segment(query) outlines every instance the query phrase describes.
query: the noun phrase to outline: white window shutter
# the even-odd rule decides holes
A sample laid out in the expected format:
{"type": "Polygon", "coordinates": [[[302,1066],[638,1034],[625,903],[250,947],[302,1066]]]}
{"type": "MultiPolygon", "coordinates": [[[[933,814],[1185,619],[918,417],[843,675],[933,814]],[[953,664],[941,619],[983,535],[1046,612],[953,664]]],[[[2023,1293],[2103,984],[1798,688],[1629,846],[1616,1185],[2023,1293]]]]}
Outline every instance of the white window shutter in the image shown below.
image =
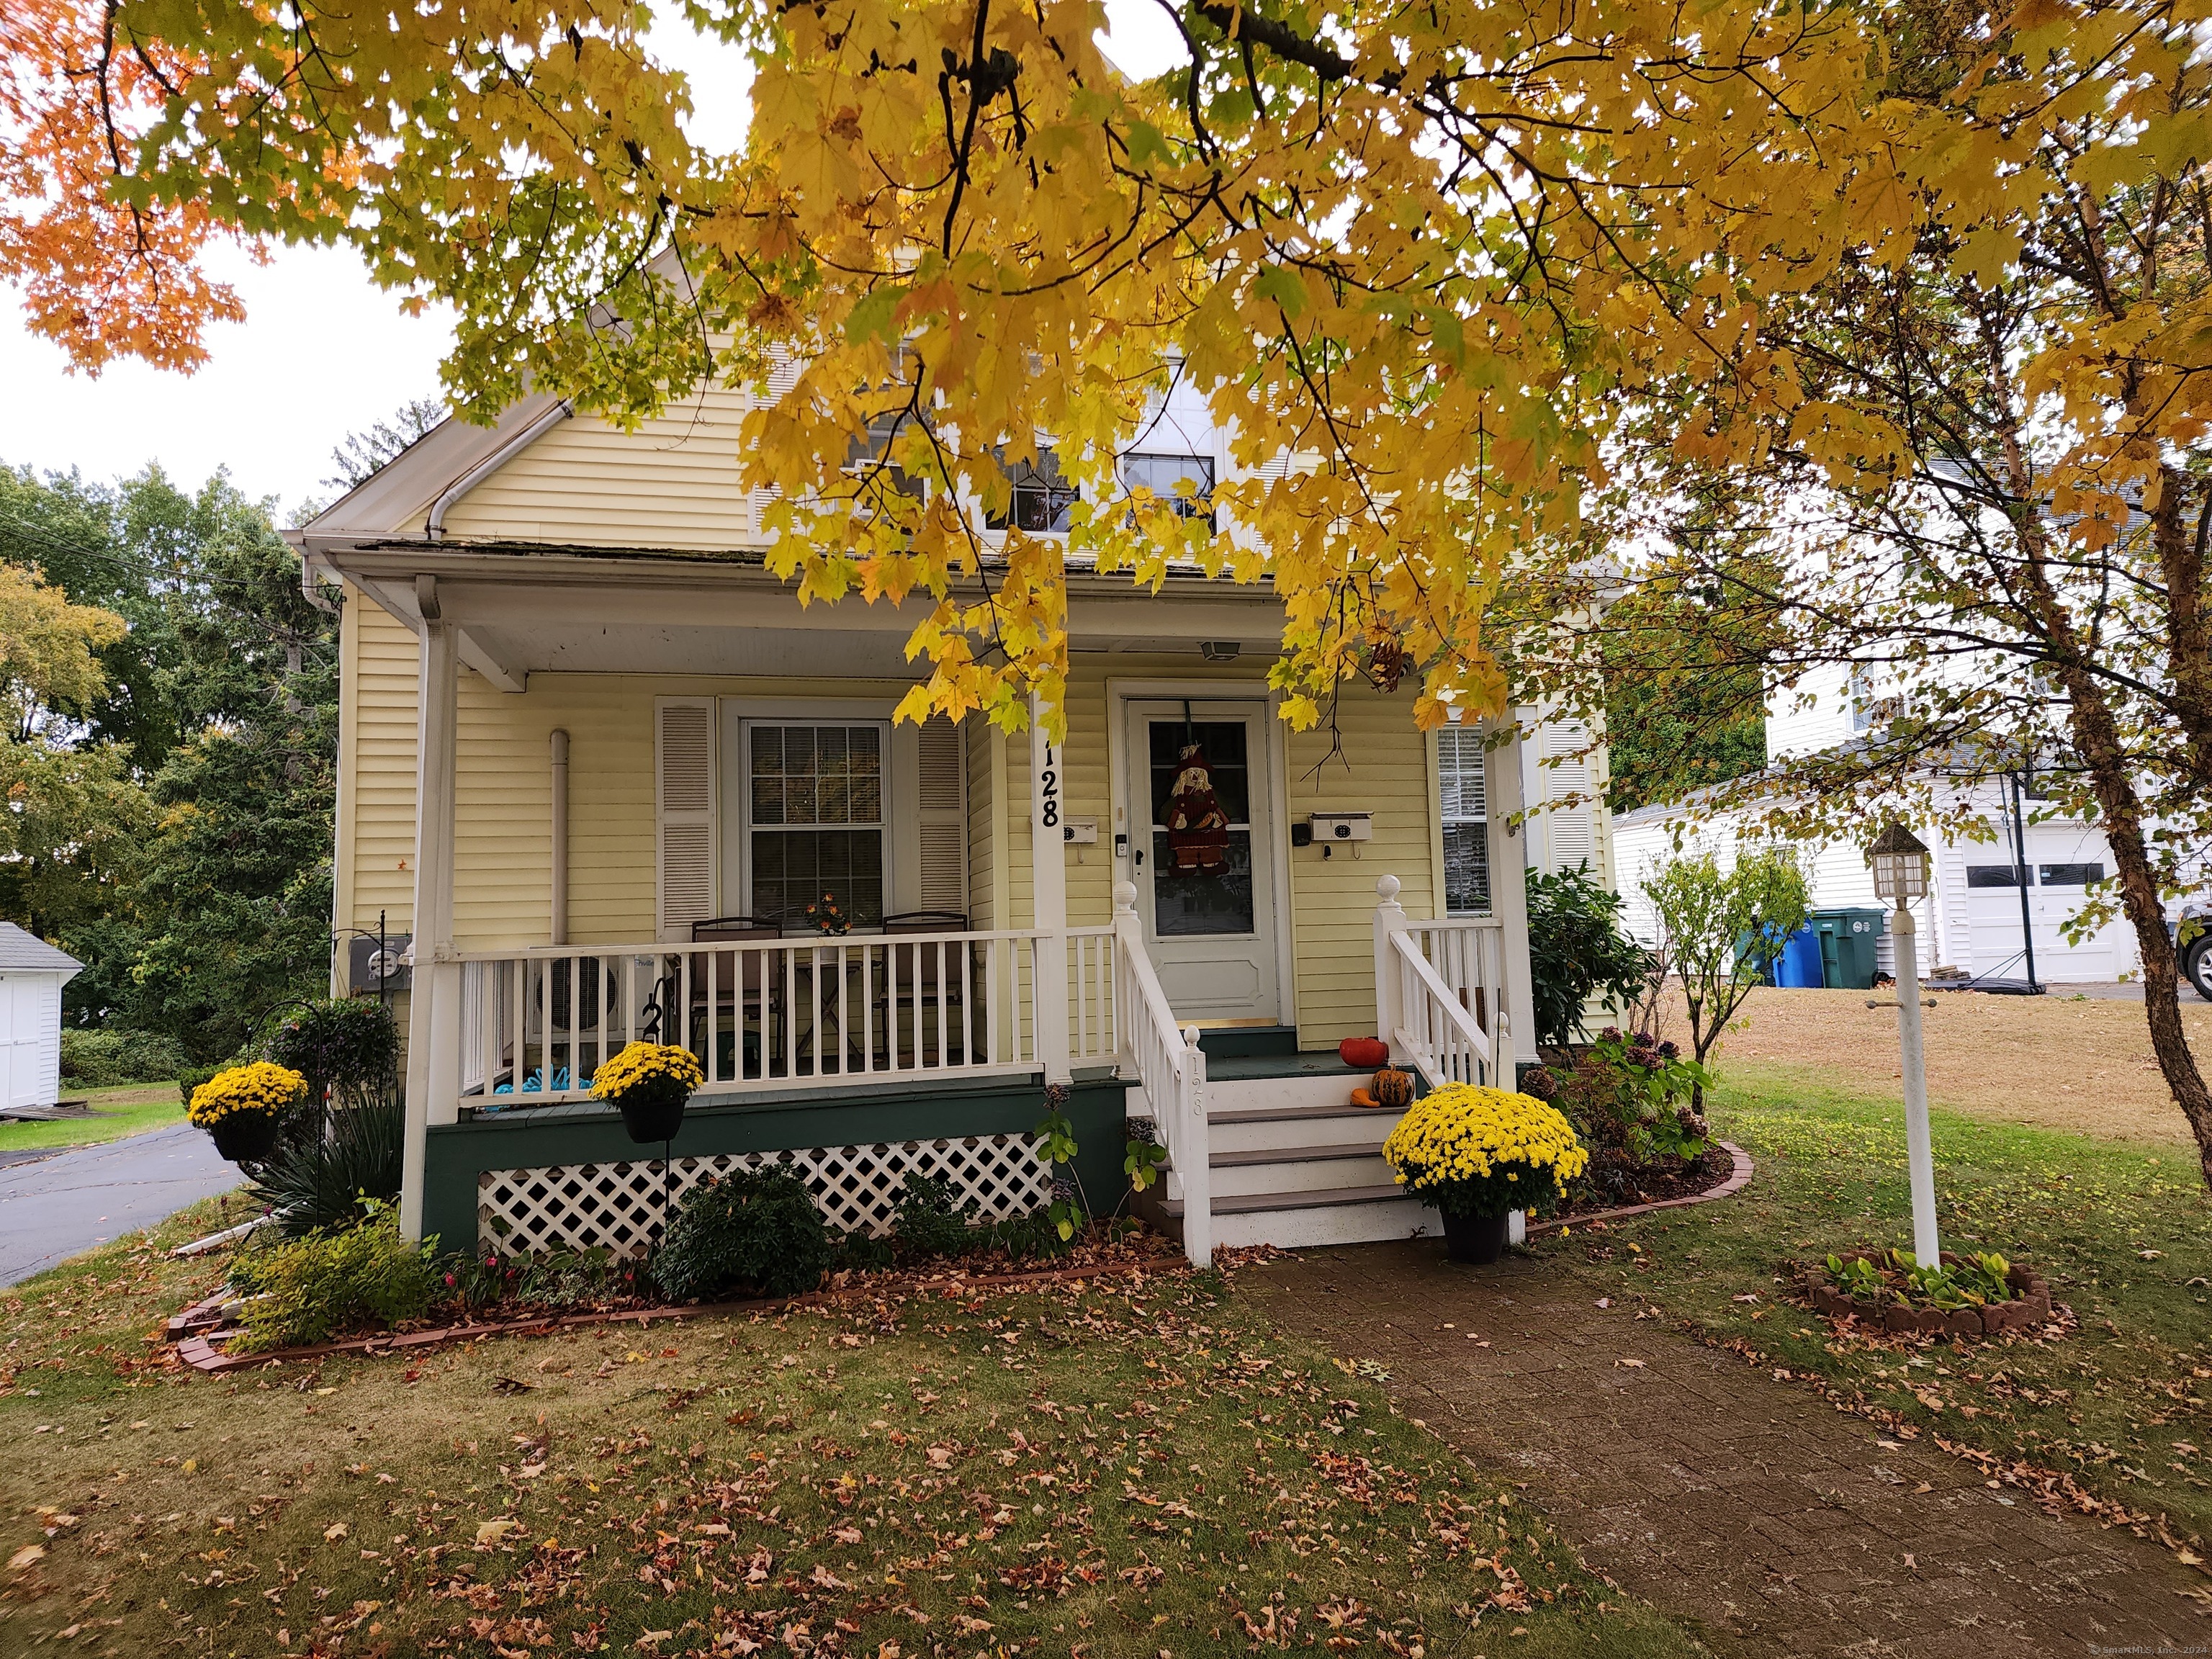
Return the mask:
{"type": "Polygon", "coordinates": [[[923,723],[918,733],[918,826],[920,885],[917,908],[967,913],[966,773],[963,726],[941,718],[923,723]]]}
{"type": "MultiPolygon", "coordinates": [[[[755,395],[763,407],[775,404],[795,389],[801,369],[797,359],[779,347],[773,349],[764,385],[755,395]]],[[[766,517],[782,492],[774,486],[762,486],[750,491],[752,530],[756,541],[767,539],[766,517]]]]}
{"type": "Polygon", "coordinates": [[[692,924],[714,915],[714,755],[713,702],[705,697],[656,699],[657,937],[665,941],[689,942],[692,924]]]}
{"type": "Polygon", "coordinates": [[[1587,799],[1591,786],[1591,767],[1587,752],[1590,737],[1580,722],[1565,720],[1545,725],[1539,751],[1546,762],[1558,762],[1540,768],[1546,802],[1576,802],[1551,807],[1545,814],[1553,872],[1572,871],[1587,865],[1595,871],[1596,851],[1592,804],[1587,799]]]}
{"type": "Polygon", "coordinates": [[[1481,732],[1471,725],[1447,725],[1437,728],[1438,754],[1442,817],[1449,823],[1486,820],[1486,757],[1481,732]]]}

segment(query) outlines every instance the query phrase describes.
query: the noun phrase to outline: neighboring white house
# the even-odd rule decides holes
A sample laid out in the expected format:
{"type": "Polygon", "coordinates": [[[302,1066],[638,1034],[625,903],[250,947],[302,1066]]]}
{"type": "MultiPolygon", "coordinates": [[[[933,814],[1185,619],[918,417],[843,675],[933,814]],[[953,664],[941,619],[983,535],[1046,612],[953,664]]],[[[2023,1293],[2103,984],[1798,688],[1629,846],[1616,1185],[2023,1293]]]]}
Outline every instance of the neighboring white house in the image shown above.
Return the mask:
{"type": "Polygon", "coordinates": [[[44,942],[13,923],[0,921],[0,1109],[53,1106],[59,1097],[62,987],[84,966],[68,954],[44,942]]]}
{"type": "MultiPolygon", "coordinates": [[[[2107,842],[2093,823],[2043,816],[2050,804],[2036,798],[2030,781],[2023,824],[2015,824],[2010,787],[1994,781],[1960,786],[1960,792],[1993,837],[1987,840],[1943,838],[1921,829],[1934,854],[1934,894],[1915,910],[1923,974],[1954,968],[1973,978],[2025,978],[2027,940],[2032,938],[2037,978],[2053,983],[2112,981],[2133,974],[2141,967],[2130,928],[2117,920],[2076,944],[2067,941],[2061,926],[2082,902],[2085,888],[2113,871],[2107,842]],[[2025,862],[2016,854],[2015,830],[2025,840],[2025,862]]],[[[1650,908],[1642,895],[1641,879],[1672,850],[1676,830],[1726,853],[1735,836],[1734,819],[1725,814],[1702,819],[1692,802],[1643,807],[1613,820],[1613,856],[1632,930],[1648,941],[1656,934],[1650,908]]],[[[1766,742],[1769,762],[1838,746],[1865,733],[1871,724],[1863,692],[1838,666],[1808,677],[1801,688],[1768,699],[1766,742]]],[[[1816,909],[1879,906],[1860,847],[1849,841],[1803,847],[1816,909]]],[[[1884,934],[1877,955],[1883,970],[1894,971],[1891,939],[1884,934]]]]}

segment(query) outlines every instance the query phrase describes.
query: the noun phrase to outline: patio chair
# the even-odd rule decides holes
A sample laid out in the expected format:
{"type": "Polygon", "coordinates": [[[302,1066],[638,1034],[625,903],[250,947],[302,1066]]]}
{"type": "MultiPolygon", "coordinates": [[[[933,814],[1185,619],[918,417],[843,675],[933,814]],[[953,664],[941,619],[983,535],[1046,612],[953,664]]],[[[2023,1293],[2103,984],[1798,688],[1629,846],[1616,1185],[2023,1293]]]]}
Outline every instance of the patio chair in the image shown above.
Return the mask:
{"type": "MultiPolygon", "coordinates": [[[[747,1020],[757,1022],[763,1032],[773,1030],[781,995],[775,976],[764,972],[765,958],[762,952],[733,950],[693,959],[690,985],[690,1030],[702,1037],[708,1030],[719,1030],[720,1019],[726,1013],[732,1019],[732,1054],[719,1069],[730,1077],[743,1073],[737,1052],[747,1020]],[[714,1007],[708,1008],[711,961],[714,1007]]],[[[738,915],[696,922],[690,927],[693,944],[713,944],[774,941],[781,936],[776,921],[738,915]]]]}
{"type": "Polygon", "coordinates": [[[967,915],[944,910],[917,910],[885,916],[881,928],[885,937],[886,974],[876,992],[876,1005],[884,1015],[883,1030],[896,1042],[896,1024],[892,1002],[892,977],[896,975],[897,1004],[916,1011],[916,1024],[909,1036],[917,1048],[922,1037],[921,1015],[939,1006],[941,981],[947,1031],[940,1059],[964,1060],[967,1055],[966,1025],[969,1001],[968,988],[980,963],[968,943],[928,946],[909,945],[902,948],[895,941],[904,937],[970,932],[973,927],[967,915]]]}

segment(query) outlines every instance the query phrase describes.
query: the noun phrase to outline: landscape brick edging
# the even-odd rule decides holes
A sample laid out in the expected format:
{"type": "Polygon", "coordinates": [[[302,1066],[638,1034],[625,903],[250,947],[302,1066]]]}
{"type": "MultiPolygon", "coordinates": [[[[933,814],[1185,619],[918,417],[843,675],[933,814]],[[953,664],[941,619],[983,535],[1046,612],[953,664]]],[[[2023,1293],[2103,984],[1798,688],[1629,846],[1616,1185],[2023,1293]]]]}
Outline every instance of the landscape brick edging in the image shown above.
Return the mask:
{"type": "Polygon", "coordinates": [[[1752,1180],[1754,1166],[1748,1154],[1733,1143],[1723,1141],[1716,1143],[1732,1155],[1732,1173],[1720,1183],[1705,1192],[1678,1198],[1529,1223],[1525,1230],[1528,1237],[1578,1225],[1629,1218],[1665,1209],[1693,1206],[1724,1199],[1741,1190],[1752,1180]]]}
{"type": "MultiPolygon", "coordinates": [[[[1813,1308],[1827,1318],[1857,1317],[1869,1328],[1878,1328],[1892,1334],[1920,1334],[1978,1339],[2025,1331],[2053,1320],[2054,1307],[2047,1279],[2017,1262],[2009,1266],[2007,1279],[2021,1295],[2008,1303],[1952,1310],[1868,1306],[1815,1277],[1822,1269],[1813,1266],[1800,1269],[1800,1287],[1813,1308]]],[[[1838,1257],[1846,1261],[1871,1258],[1869,1251],[1853,1251],[1838,1257]]],[[[1954,1253],[1944,1251],[1941,1259],[1948,1264],[1961,1261],[1954,1253]]]]}
{"type": "MultiPolygon", "coordinates": [[[[231,1355],[216,1347],[214,1341],[235,1333],[219,1330],[188,1336],[176,1345],[177,1358],[190,1369],[213,1374],[345,1353],[374,1357],[499,1336],[544,1336],[567,1328],[629,1323],[640,1324],[699,1317],[769,1313],[873,1298],[883,1286],[866,1285],[787,1297],[627,1310],[498,1322],[479,1322],[395,1335],[387,1334],[241,1355],[231,1355]]],[[[1179,1257],[1164,1256],[1151,1261],[1135,1261],[971,1278],[956,1275],[909,1281],[910,1290],[957,1289],[963,1293],[1146,1273],[1173,1273],[1186,1266],[1179,1257]]],[[[194,1316],[229,1299],[227,1293],[209,1298],[167,1322],[173,1331],[194,1316]]]]}

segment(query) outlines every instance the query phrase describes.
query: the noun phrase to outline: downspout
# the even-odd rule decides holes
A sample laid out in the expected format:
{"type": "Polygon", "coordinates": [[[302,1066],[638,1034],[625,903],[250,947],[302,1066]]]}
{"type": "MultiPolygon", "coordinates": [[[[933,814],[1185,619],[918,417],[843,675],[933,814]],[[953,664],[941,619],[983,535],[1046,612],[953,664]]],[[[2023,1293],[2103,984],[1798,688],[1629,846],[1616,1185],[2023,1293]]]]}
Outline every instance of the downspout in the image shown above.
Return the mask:
{"type": "Polygon", "coordinates": [[[557,945],[568,944],[569,733],[564,729],[556,729],[550,733],[551,821],[550,943],[557,945]]]}
{"type": "Polygon", "coordinates": [[[573,415],[574,404],[565,398],[544,411],[483,459],[461,474],[432,504],[426,520],[426,533],[432,541],[443,538],[445,514],[459,500],[545,432],[573,415]]]}

